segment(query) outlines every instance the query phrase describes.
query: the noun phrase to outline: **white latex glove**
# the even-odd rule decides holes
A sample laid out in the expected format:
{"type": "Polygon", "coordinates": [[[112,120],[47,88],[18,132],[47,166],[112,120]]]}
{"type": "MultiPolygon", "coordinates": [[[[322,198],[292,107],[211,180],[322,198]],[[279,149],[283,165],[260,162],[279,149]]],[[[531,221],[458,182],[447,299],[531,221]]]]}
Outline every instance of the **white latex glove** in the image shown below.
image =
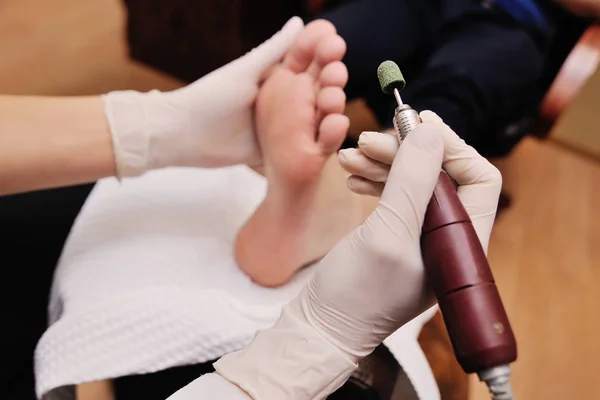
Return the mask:
{"type": "Polygon", "coordinates": [[[261,82],[267,73],[284,55],[304,26],[300,18],[294,17],[273,37],[242,57],[214,71],[188,86],[171,92],[163,93],[155,90],[147,93],[132,91],[116,91],[103,96],[105,111],[113,138],[118,177],[136,176],[152,169],[173,166],[219,167],[239,164],[258,165],[260,161],[260,154],[253,128],[253,107],[261,82]]]}
{"type": "MultiPolygon", "coordinates": [[[[419,242],[424,215],[442,166],[461,185],[458,193],[472,219],[482,244],[487,248],[501,187],[501,176],[498,170],[462,141],[432,113],[424,113],[424,122],[403,142],[393,162],[379,205],[364,223],[335,246],[321,262],[316,274],[300,295],[284,308],[280,318],[272,328],[260,332],[246,349],[225,356],[215,364],[216,372],[241,388],[255,400],[296,399],[323,399],[343,384],[352,373],[359,360],[370,353],[389,335],[434,304],[434,297],[426,283],[419,242]]],[[[371,154],[393,155],[398,145],[383,134],[373,134],[366,142],[371,154]]],[[[381,164],[362,155],[364,172],[368,173],[370,164],[381,164]]]]}
{"type": "Polygon", "coordinates": [[[202,376],[182,388],[172,395],[167,398],[167,400],[250,400],[249,395],[245,393],[237,386],[215,373],[209,373],[202,376]]]}

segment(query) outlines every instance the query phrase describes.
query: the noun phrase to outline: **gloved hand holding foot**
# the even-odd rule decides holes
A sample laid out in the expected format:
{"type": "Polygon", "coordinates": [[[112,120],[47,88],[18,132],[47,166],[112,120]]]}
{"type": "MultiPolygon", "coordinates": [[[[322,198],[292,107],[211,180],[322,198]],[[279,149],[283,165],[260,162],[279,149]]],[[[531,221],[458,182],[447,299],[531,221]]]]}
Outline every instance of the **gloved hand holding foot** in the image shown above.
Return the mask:
{"type": "Polygon", "coordinates": [[[152,91],[145,93],[134,91],[115,91],[102,96],[61,97],[0,95],[0,195],[93,182],[109,176],[128,177],[140,175],[149,170],[174,166],[215,167],[243,164],[254,166],[262,162],[253,125],[253,107],[262,82],[277,63],[281,61],[292,44],[305,29],[301,18],[295,17],[286,24],[281,31],[249,53],[183,88],[169,92],[152,91]]]}
{"type": "Polygon", "coordinates": [[[104,96],[105,108],[113,137],[118,176],[122,177],[139,175],[148,170],[172,166],[217,167],[244,164],[255,166],[262,161],[253,126],[253,107],[262,81],[273,66],[281,60],[304,26],[300,18],[294,17],[274,36],[244,56],[210,73],[189,86],[167,93],[156,91],[145,93],[130,91],[113,92],[104,96]]]}
{"type": "MultiPolygon", "coordinates": [[[[459,195],[471,217],[480,239],[486,250],[502,185],[499,171],[460,139],[432,113],[423,113],[424,122],[407,138],[399,149],[395,137],[373,132],[361,147],[341,156],[342,165],[353,174],[351,181],[360,180],[362,187],[358,191],[381,195],[380,203],[364,223],[336,245],[322,261],[309,285],[283,309],[281,316],[274,326],[258,333],[253,342],[243,350],[225,356],[214,365],[218,375],[240,388],[240,397],[258,400],[285,399],[323,399],[342,385],[349,377],[361,359],[372,352],[384,339],[434,304],[434,296],[426,282],[419,241],[424,215],[442,167],[460,184],[459,195]]],[[[208,393],[205,389],[214,384],[215,375],[200,378],[172,396],[171,400],[191,399],[208,393]]]]}

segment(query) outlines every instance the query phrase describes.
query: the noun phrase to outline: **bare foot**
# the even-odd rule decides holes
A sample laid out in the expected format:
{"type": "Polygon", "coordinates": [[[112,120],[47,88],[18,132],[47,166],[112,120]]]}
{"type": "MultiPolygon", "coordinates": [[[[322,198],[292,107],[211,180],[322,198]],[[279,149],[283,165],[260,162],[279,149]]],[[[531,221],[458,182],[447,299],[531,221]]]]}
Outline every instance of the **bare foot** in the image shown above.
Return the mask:
{"type": "Polygon", "coordinates": [[[277,286],[285,283],[303,266],[323,256],[339,239],[360,222],[360,207],[339,205],[352,196],[345,187],[345,177],[336,164],[332,170],[325,167],[345,137],[350,122],[344,114],[345,98],[343,88],[347,80],[347,71],[341,60],[345,52],[345,42],[337,35],[333,25],[325,21],[315,21],[308,25],[282,63],[265,82],[257,99],[256,114],[257,131],[264,161],[264,172],[268,181],[268,191],[265,199],[239,233],[236,242],[236,259],[242,270],[258,283],[267,286],[277,286]]]}

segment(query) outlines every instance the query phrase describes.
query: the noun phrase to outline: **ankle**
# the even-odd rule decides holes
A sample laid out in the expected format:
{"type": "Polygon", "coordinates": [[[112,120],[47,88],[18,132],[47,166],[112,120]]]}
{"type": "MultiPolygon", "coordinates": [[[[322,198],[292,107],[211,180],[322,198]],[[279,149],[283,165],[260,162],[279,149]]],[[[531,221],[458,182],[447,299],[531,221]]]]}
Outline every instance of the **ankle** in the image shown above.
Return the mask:
{"type": "Polygon", "coordinates": [[[276,224],[282,224],[299,223],[307,219],[314,211],[315,205],[319,198],[319,184],[303,187],[287,187],[280,185],[269,185],[265,198],[259,207],[262,213],[264,214],[276,224]]]}

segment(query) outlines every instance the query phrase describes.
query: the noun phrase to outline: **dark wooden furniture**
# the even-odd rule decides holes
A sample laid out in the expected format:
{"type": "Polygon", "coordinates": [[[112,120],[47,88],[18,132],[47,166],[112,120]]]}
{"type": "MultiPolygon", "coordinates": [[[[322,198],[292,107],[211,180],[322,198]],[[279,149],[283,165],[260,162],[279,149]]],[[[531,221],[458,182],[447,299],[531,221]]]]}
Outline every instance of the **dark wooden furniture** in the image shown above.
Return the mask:
{"type": "Polygon", "coordinates": [[[593,75],[600,66],[600,24],[597,24],[589,26],[563,63],[545,96],[542,101],[539,110],[539,119],[537,135],[542,137],[546,137],[553,126],[559,118],[573,102],[590,77],[593,75]]]}
{"type": "Polygon", "coordinates": [[[124,0],[127,10],[127,39],[130,45],[130,53],[132,58],[183,80],[191,82],[247,52],[268,38],[282,26],[289,17],[304,14],[304,2],[297,0],[250,0],[204,0],[200,1],[186,0],[124,0]]]}

